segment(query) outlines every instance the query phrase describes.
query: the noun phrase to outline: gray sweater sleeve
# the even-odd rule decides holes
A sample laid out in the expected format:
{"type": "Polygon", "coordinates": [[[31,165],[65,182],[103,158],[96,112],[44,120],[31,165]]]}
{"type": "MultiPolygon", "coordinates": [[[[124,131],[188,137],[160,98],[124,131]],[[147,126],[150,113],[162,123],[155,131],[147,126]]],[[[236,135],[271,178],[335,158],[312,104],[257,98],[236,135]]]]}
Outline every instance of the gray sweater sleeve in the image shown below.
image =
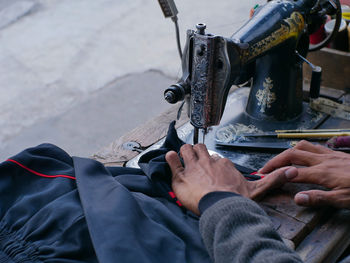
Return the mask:
{"type": "Polygon", "coordinates": [[[251,263],[262,262],[275,263],[288,262],[302,262],[298,255],[284,244],[279,235],[273,228],[272,223],[264,211],[254,202],[241,196],[235,196],[222,199],[205,210],[200,219],[200,231],[205,245],[211,257],[215,263],[237,262],[242,263],[247,262],[251,263]]]}

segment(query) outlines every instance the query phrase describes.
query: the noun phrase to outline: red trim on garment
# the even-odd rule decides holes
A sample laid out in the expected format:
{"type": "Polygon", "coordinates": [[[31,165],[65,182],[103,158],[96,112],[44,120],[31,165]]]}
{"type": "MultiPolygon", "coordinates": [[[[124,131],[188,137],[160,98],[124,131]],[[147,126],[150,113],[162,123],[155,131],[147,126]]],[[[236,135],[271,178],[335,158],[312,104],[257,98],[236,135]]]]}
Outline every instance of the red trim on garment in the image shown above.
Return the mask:
{"type": "Polygon", "coordinates": [[[181,202],[178,200],[177,199],[176,204],[180,207],[182,207],[183,206],[181,202]]]}
{"type": "Polygon", "coordinates": [[[177,198],[174,192],[170,191],[168,193],[178,206],[180,207],[184,206],[182,204],[177,198]]]}
{"type": "Polygon", "coordinates": [[[176,198],[176,196],[174,192],[170,191],[167,193],[172,197],[170,198],[174,198],[172,199],[176,198]]]}
{"type": "Polygon", "coordinates": [[[16,161],[12,159],[8,159],[7,161],[14,163],[18,165],[28,171],[34,174],[42,177],[51,178],[62,177],[74,180],[76,180],[76,178],[72,176],[66,175],[48,175],[37,172],[31,169],[16,161]]]}
{"type": "Polygon", "coordinates": [[[258,172],[253,172],[249,174],[252,175],[256,175],[260,177],[260,179],[262,179],[266,176],[258,174],[258,172]]]}

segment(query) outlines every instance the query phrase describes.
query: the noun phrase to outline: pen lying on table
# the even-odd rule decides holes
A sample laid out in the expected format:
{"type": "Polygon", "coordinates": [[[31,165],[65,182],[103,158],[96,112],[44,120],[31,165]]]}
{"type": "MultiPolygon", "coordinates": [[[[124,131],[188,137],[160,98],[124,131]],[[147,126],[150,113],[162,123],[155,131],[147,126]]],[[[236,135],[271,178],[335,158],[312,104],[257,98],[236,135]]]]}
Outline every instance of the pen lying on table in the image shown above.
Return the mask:
{"type": "Polygon", "coordinates": [[[350,128],[344,128],[340,129],[304,129],[286,130],[276,130],[273,132],[280,133],[301,133],[318,132],[350,132],[350,128]]]}
{"type": "Polygon", "coordinates": [[[350,130],[348,129],[344,130],[336,129],[326,129],[324,130],[286,130],[282,132],[282,130],[278,130],[274,132],[252,133],[248,133],[240,134],[240,136],[247,137],[262,137],[283,138],[300,138],[298,139],[307,138],[328,138],[342,136],[350,136],[350,130]]]}
{"type": "MultiPolygon", "coordinates": [[[[298,142],[292,141],[284,141],[280,142],[230,142],[226,143],[220,142],[216,142],[216,146],[218,147],[225,148],[231,148],[239,150],[249,150],[253,151],[272,152],[281,152],[285,150],[293,147],[298,142]]],[[[346,146],[342,145],[338,148],[331,145],[327,146],[329,148],[336,151],[350,152],[350,146],[346,146]]]]}

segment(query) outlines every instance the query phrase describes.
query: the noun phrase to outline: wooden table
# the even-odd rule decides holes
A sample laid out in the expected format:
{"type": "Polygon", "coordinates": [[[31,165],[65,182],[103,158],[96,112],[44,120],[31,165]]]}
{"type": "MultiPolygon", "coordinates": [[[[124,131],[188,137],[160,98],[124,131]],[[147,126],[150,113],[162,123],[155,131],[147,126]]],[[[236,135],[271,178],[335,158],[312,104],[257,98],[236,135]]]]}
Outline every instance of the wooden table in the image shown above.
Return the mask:
{"type": "MultiPolygon", "coordinates": [[[[297,252],[305,262],[335,262],[350,244],[350,210],[337,210],[329,208],[318,209],[306,208],[298,206],[294,203],[293,198],[296,192],[316,187],[311,185],[299,184],[286,184],[283,188],[273,191],[262,200],[259,203],[271,218],[274,226],[284,240],[286,244],[296,250],[297,252]]],[[[94,155],[93,158],[103,163],[108,166],[124,166],[127,162],[139,154],[134,151],[124,149],[122,145],[126,142],[133,141],[139,143],[144,150],[161,140],[166,134],[170,122],[176,119],[178,105],[174,107],[118,139],[94,155]]],[[[326,75],[327,81],[323,82],[329,87],[335,86],[338,90],[326,87],[322,87],[322,93],[337,97],[344,95],[344,90],[339,90],[339,86],[344,88],[350,86],[345,77],[336,77],[337,70],[334,69],[335,64],[344,63],[343,71],[337,71],[343,74],[350,70],[350,55],[345,59],[337,50],[335,54],[342,57],[334,57],[334,53],[326,49],[315,55],[317,61],[316,65],[321,65],[326,73],[328,67],[331,67],[331,78],[326,75]],[[331,65],[329,65],[330,58],[332,61],[331,65]]],[[[179,128],[188,122],[188,118],[183,113],[181,119],[177,122],[176,127],[179,128]]],[[[350,77],[350,73],[344,76],[350,77]]]]}

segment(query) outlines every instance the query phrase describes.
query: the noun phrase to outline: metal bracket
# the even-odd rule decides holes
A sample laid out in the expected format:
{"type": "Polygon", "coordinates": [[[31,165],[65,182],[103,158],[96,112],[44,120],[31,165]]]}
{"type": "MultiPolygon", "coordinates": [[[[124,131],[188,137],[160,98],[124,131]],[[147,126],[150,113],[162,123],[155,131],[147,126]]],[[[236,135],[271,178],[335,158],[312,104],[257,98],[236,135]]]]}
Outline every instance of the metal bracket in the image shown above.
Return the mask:
{"type": "Polygon", "coordinates": [[[130,141],[128,142],[127,142],[122,145],[125,150],[129,150],[139,152],[139,153],[143,152],[143,150],[140,144],[136,142],[130,141]]]}

